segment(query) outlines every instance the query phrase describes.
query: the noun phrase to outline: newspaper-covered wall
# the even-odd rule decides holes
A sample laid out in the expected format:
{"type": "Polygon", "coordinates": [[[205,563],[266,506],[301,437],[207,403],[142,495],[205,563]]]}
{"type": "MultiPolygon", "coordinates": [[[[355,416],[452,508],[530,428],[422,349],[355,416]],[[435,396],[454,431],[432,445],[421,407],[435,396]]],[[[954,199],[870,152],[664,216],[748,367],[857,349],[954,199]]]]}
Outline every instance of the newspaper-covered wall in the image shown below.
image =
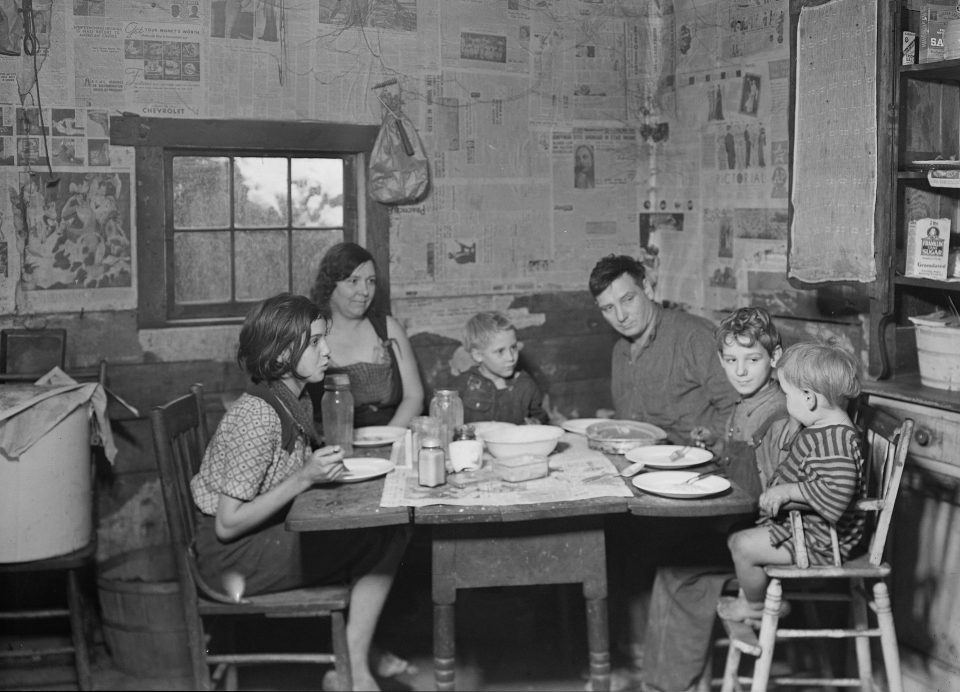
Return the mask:
{"type": "MultiPolygon", "coordinates": [[[[431,159],[433,190],[421,203],[391,209],[391,273],[395,311],[404,316],[411,331],[459,335],[461,310],[417,310],[423,300],[475,295],[503,308],[519,292],[583,290],[592,265],[604,254],[622,252],[645,257],[659,297],[700,311],[723,310],[750,302],[775,305],[785,290],[789,22],[786,0],[759,0],[746,6],[733,0],[321,0],[317,3],[288,3],[281,0],[180,0],[171,4],[131,0],[77,0],[61,3],[34,1],[41,50],[33,56],[0,56],[0,182],[8,192],[0,198],[0,308],[7,312],[136,307],[136,232],[132,151],[108,145],[109,116],[123,113],[176,118],[250,118],[380,123],[380,105],[370,87],[388,78],[397,78],[404,111],[413,119],[431,159]],[[51,169],[60,186],[48,189],[51,169]]],[[[23,42],[13,34],[6,39],[14,49],[23,42]]]]}

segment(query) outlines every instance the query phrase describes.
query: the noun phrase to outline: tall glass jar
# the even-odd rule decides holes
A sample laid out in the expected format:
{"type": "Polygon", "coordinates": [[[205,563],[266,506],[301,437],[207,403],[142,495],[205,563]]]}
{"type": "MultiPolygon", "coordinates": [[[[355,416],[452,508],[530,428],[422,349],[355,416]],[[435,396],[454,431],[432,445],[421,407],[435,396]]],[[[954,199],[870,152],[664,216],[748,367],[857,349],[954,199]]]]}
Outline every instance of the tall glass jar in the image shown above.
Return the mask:
{"type": "Polygon", "coordinates": [[[321,401],[321,411],[324,441],[326,445],[338,445],[346,456],[353,454],[353,442],[354,402],[350,387],[349,375],[345,373],[327,374],[324,380],[324,394],[321,401]]]}
{"type": "Polygon", "coordinates": [[[434,394],[429,407],[430,416],[439,420],[440,424],[440,440],[445,454],[449,457],[449,444],[457,427],[463,425],[464,414],[462,402],[457,391],[448,389],[437,389],[434,394]]]}

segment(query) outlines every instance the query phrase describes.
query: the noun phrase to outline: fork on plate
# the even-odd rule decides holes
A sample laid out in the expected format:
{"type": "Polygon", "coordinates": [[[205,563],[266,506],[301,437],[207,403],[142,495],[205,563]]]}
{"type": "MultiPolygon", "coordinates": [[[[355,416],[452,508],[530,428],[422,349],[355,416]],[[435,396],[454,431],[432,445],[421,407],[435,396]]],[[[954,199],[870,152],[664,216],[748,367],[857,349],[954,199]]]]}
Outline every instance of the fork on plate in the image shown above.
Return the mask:
{"type": "Polygon", "coordinates": [[[702,472],[682,482],[682,484],[692,484],[708,476],[715,475],[719,477],[724,477],[721,473],[716,470],[711,470],[702,472]]]}
{"type": "Polygon", "coordinates": [[[686,455],[690,448],[690,446],[688,445],[676,450],[669,455],[669,459],[672,461],[676,461],[686,455]]]}

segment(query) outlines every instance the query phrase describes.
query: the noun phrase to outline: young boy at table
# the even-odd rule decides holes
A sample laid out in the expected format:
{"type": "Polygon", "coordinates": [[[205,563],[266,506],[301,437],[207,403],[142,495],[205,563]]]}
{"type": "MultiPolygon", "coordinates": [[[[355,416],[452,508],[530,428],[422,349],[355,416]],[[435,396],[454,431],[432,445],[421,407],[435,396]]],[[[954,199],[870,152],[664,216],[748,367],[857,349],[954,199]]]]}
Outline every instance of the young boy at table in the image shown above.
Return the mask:
{"type": "Polygon", "coordinates": [[[542,424],[547,422],[548,416],[542,405],[542,395],[538,385],[528,373],[518,369],[519,355],[522,345],[517,339],[515,326],[503,313],[492,311],[476,313],[466,324],[463,346],[476,364],[453,379],[452,387],[457,389],[463,403],[465,423],[484,421],[502,421],[516,424],[531,423],[542,424]]]}
{"type": "Polygon", "coordinates": [[[771,476],[778,459],[767,454],[758,459],[757,450],[764,441],[767,432],[776,421],[788,419],[785,397],[773,372],[782,353],[781,337],[769,314],[762,307],[744,307],[733,312],[721,321],[716,331],[716,341],[720,362],[729,381],[740,396],[723,430],[719,431],[697,426],[691,432],[691,437],[695,442],[711,448],[717,457],[719,465],[733,481],[754,497],[758,497],[771,476]]]}
{"type": "Polygon", "coordinates": [[[198,513],[197,553],[200,572],[212,585],[229,580],[241,594],[256,595],[306,586],[351,583],[351,603],[346,630],[354,690],[380,689],[368,665],[372,638],[408,539],[406,529],[375,529],[298,533],[285,530],[284,520],[294,497],[314,485],[338,481],[346,472],[340,447],[320,445],[313,423],[311,399],[304,392],[306,383],[322,381],[331,355],[325,340],[330,321],[309,298],[281,293],[252,307],[240,331],[237,360],[250,379],[248,388],[225,413],[206,450],[198,473],[191,481],[191,491],[198,513]]]}
{"type": "Polygon", "coordinates": [[[846,559],[863,537],[864,518],[851,509],[861,489],[863,460],[858,432],[847,412],[849,401],[860,393],[858,361],[850,354],[835,344],[805,342],[795,344],[784,351],[779,363],[778,372],[789,413],[802,427],[790,446],[788,457],[776,468],[772,479],[759,499],[761,515],[759,525],[733,533],[728,542],[740,587],[739,596],[723,598],[718,605],[718,613],[724,619],[741,621],[761,618],[768,579],[763,569],[765,565],[794,564],[796,552],[791,525],[786,510],[798,508],[807,510],[803,516],[806,549],[812,564],[832,564],[831,528],[836,528],[841,558],[846,559]]]}
{"type": "MultiPolygon", "coordinates": [[[[727,378],[740,395],[723,431],[700,427],[691,430],[691,438],[712,448],[722,469],[739,487],[757,498],[782,457],[781,441],[788,432],[789,420],[784,394],[773,373],[782,352],[781,337],[769,314],[763,308],[745,307],[735,311],[723,319],[715,331],[717,352],[727,378]]],[[[708,659],[717,604],[724,586],[733,576],[721,536],[729,527],[717,524],[694,541],[694,548],[686,553],[686,564],[664,565],[658,568],[652,589],[649,619],[644,639],[644,664],[641,676],[645,690],[674,692],[691,688],[703,672],[708,659]]]]}

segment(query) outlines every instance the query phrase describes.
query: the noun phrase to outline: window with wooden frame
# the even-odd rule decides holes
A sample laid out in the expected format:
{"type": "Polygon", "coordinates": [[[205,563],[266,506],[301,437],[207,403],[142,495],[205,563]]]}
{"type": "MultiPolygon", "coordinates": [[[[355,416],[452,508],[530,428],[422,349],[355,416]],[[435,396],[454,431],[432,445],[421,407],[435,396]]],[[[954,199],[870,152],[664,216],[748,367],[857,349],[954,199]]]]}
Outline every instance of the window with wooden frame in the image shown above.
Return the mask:
{"type": "Polygon", "coordinates": [[[369,202],[365,193],[365,162],[380,128],[372,126],[296,122],[156,119],[125,116],[111,119],[111,143],[136,147],[138,323],[141,328],[214,324],[239,322],[255,302],[280,292],[309,293],[320,259],[327,248],[342,240],[362,242],[378,260],[379,294],[388,292],[387,214],[381,205],[369,202]]]}

